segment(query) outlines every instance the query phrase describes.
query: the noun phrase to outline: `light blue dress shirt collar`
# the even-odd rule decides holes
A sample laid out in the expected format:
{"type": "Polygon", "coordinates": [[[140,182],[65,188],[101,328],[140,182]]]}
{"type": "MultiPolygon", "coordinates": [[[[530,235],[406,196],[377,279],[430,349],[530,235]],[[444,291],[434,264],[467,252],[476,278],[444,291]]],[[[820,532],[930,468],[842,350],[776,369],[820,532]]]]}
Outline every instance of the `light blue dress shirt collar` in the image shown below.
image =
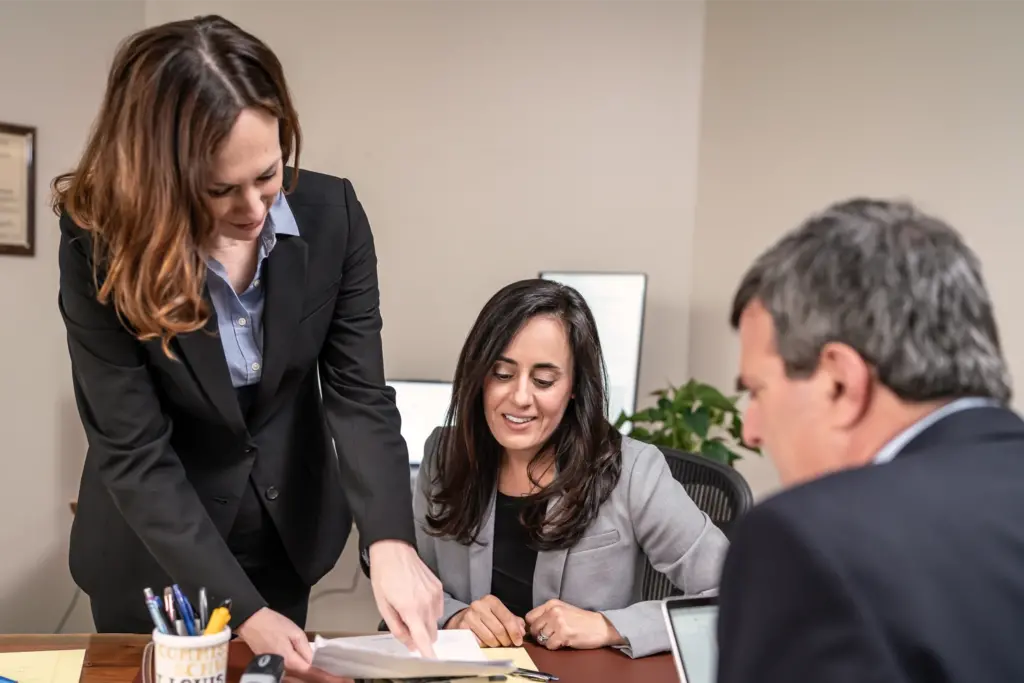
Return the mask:
{"type": "MultiPolygon", "coordinates": [[[[280,192],[269,210],[267,225],[264,226],[263,237],[265,238],[268,234],[273,237],[273,243],[276,244],[276,235],[281,234],[292,236],[299,236],[299,231],[296,220],[288,204],[283,191],[280,192]]],[[[266,249],[268,254],[271,249],[266,249]]]]}
{"type": "Polygon", "coordinates": [[[882,464],[887,463],[894,459],[909,442],[929,427],[946,417],[963,410],[984,407],[997,407],[1001,403],[993,399],[977,397],[968,397],[955,400],[930,413],[903,431],[883,446],[874,457],[873,464],[882,464]]]}

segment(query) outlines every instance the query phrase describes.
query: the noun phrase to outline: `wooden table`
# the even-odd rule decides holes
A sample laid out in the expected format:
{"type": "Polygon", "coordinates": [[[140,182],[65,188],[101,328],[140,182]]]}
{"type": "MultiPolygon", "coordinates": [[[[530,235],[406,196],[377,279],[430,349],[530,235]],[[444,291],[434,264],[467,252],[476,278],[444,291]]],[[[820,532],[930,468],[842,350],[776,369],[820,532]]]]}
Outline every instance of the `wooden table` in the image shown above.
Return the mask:
{"type": "MultiPolygon", "coordinates": [[[[88,635],[0,635],[0,652],[72,649],[86,649],[86,654],[80,683],[133,683],[139,671],[143,649],[149,640],[148,636],[134,635],[92,634],[88,635]]],[[[670,655],[664,654],[632,661],[614,650],[581,651],[550,651],[528,643],[526,648],[539,670],[560,676],[560,683],[601,683],[608,680],[617,683],[679,683],[670,655]]],[[[239,676],[253,655],[243,642],[236,640],[231,645],[229,660],[229,683],[237,683],[239,676]]]]}

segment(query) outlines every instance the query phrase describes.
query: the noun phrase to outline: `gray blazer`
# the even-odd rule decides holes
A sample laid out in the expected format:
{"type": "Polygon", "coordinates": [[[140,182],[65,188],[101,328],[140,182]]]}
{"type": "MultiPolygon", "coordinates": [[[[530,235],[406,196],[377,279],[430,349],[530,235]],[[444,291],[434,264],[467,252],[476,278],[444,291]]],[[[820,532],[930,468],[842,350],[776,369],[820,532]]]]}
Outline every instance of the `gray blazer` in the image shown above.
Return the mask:
{"type": "MultiPolygon", "coordinates": [[[[534,607],[556,598],[577,607],[603,613],[628,644],[620,649],[633,658],[670,650],[669,636],[660,613],[660,601],[638,602],[643,555],[687,595],[716,594],[722,564],[728,547],[726,537],[696,505],[672,476],[662,453],[655,447],[624,436],[622,447],[622,472],[619,482],[582,538],[569,550],[538,552],[533,583],[534,607]]],[[[438,428],[428,438],[413,500],[418,553],[443,583],[446,598],[439,626],[468,604],[491,593],[494,492],[476,543],[466,546],[452,540],[433,537],[425,532],[429,497],[433,484],[433,454],[440,432],[438,428]]]]}

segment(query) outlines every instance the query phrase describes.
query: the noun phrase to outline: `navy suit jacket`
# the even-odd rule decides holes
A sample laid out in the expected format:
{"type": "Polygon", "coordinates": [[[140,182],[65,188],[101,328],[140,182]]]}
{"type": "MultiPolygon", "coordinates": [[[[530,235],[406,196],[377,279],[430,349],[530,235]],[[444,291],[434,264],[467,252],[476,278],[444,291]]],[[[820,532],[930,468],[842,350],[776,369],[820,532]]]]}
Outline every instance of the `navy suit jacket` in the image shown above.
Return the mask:
{"type": "Polygon", "coordinates": [[[839,473],[777,495],[753,509],[738,526],[722,573],[718,630],[720,683],[1005,683],[1024,680],[1024,426],[1024,421],[1010,410],[990,407],[969,409],[944,417],[910,441],[892,462],[839,473]]]}

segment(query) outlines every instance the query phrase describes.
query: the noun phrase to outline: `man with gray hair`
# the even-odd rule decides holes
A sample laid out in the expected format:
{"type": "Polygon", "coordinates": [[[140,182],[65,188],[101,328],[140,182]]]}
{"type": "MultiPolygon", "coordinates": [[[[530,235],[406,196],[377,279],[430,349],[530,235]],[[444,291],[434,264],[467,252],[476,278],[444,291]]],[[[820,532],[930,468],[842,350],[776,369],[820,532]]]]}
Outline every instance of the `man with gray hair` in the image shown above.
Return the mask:
{"type": "Polygon", "coordinates": [[[979,261],[950,226],[907,203],[857,199],[829,207],[775,244],[748,270],[734,299],[731,321],[741,340],[740,385],[749,392],[743,440],[768,452],[788,489],[757,506],[738,524],[722,573],[718,630],[720,683],[1024,682],[1024,422],[1006,406],[1011,396],[1010,382],[979,261]]]}

